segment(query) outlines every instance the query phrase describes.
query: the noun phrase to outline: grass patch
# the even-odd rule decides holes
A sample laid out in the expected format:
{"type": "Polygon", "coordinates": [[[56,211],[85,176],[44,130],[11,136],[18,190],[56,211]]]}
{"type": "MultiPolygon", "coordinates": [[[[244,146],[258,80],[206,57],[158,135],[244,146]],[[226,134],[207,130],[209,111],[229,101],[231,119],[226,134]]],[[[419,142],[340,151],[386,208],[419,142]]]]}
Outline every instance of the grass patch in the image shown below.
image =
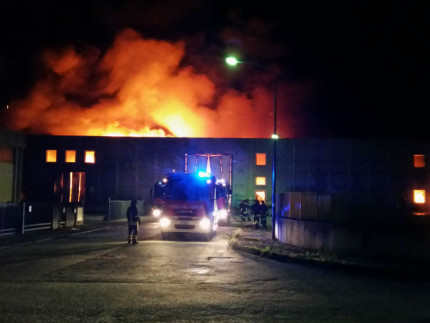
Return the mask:
{"type": "Polygon", "coordinates": [[[271,257],[273,253],[272,250],[273,249],[269,246],[265,246],[261,251],[261,254],[266,257],[271,257]]]}
{"type": "Polygon", "coordinates": [[[238,245],[238,241],[241,235],[240,232],[240,230],[237,230],[233,231],[230,238],[229,245],[233,247],[238,245]]]}

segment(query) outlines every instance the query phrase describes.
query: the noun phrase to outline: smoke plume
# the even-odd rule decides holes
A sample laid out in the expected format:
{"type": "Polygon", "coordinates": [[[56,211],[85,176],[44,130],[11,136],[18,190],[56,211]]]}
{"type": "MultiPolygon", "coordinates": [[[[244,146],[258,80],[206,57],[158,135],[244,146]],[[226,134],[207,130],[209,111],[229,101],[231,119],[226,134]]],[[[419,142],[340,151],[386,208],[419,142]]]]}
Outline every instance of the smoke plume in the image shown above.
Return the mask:
{"type": "MultiPolygon", "coordinates": [[[[25,98],[11,103],[11,108],[8,112],[9,128],[27,133],[61,135],[96,136],[160,136],[195,137],[268,138],[273,130],[273,93],[269,86],[253,86],[245,93],[231,88],[217,89],[215,83],[204,74],[200,74],[191,66],[180,66],[185,53],[185,42],[170,42],[144,38],[134,30],[127,29],[118,33],[113,44],[106,52],[102,53],[93,47],[78,51],[71,46],[58,51],[49,50],[44,53],[42,61],[45,73],[25,98]]],[[[288,117],[286,102],[291,105],[296,105],[299,99],[295,98],[290,99],[282,97],[285,92],[280,85],[278,102],[280,102],[278,127],[284,137],[296,135],[298,124],[288,117]]]]}

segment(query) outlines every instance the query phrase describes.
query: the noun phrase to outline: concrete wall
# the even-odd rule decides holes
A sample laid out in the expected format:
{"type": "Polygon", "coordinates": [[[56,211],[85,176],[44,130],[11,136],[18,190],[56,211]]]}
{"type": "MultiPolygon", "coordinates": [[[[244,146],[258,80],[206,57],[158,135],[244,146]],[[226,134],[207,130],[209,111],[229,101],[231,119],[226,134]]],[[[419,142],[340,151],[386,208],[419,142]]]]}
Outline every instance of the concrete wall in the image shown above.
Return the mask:
{"type": "Polygon", "coordinates": [[[26,145],[25,136],[14,132],[4,130],[0,128],[0,203],[18,203],[21,198],[21,188],[23,165],[22,167],[23,159],[23,151],[26,145]]]}
{"type": "Polygon", "coordinates": [[[1,177],[0,184],[0,203],[5,203],[13,201],[13,194],[14,172],[14,164],[12,163],[8,163],[0,162],[0,179],[1,177]]]}
{"type": "Polygon", "coordinates": [[[368,213],[369,216],[358,216],[352,207],[350,213],[346,210],[339,211],[331,196],[320,196],[314,192],[285,192],[277,195],[277,218],[275,230],[277,239],[281,242],[303,248],[344,255],[377,258],[426,261],[430,263],[430,218],[425,216],[419,217],[412,214],[396,213],[380,213],[376,208],[374,213],[368,213]]]}
{"type": "Polygon", "coordinates": [[[391,224],[352,224],[329,222],[320,222],[279,217],[276,226],[276,236],[279,241],[284,243],[303,248],[314,250],[320,250],[329,253],[333,253],[341,255],[402,260],[412,260],[430,263],[430,226],[424,218],[423,223],[391,224]]]}

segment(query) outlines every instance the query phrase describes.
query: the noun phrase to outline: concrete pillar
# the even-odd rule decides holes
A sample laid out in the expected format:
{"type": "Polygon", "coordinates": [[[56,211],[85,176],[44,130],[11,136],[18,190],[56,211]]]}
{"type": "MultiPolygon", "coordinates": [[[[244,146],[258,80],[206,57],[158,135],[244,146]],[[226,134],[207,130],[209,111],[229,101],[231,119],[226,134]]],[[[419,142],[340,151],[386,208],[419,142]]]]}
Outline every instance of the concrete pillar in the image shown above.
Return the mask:
{"type": "Polygon", "coordinates": [[[66,207],[66,222],[65,226],[68,227],[73,227],[75,223],[75,219],[74,208],[72,207],[66,207]]]}
{"type": "Polygon", "coordinates": [[[56,206],[53,207],[52,220],[52,230],[57,230],[59,227],[59,223],[61,215],[61,208],[60,208],[56,206]]]}

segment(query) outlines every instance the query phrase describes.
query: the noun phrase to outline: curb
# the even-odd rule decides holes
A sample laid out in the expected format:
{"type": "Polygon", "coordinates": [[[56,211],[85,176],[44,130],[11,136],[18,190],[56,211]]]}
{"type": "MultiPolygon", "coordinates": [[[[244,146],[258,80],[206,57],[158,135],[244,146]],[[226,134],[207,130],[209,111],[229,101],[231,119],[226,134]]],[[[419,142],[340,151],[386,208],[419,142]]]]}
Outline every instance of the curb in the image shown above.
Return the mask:
{"type": "Polygon", "coordinates": [[[248,253],[257,256],[285,263],[294,263],[345,271],[345,272],[390,278],[411,280],[430,281],[430,273],[425,265],[421,264],[413,264],[407,265],[396,263],[379,262],[363,259],[346,259],[309,250],[296,248],[280,242],[276,240],[269,241],[264,239],[260,239],[249,236],[253,235],[242,229],[237,229],[232,232],[229,242],[229,244],[232,249],[248,253]]]}

